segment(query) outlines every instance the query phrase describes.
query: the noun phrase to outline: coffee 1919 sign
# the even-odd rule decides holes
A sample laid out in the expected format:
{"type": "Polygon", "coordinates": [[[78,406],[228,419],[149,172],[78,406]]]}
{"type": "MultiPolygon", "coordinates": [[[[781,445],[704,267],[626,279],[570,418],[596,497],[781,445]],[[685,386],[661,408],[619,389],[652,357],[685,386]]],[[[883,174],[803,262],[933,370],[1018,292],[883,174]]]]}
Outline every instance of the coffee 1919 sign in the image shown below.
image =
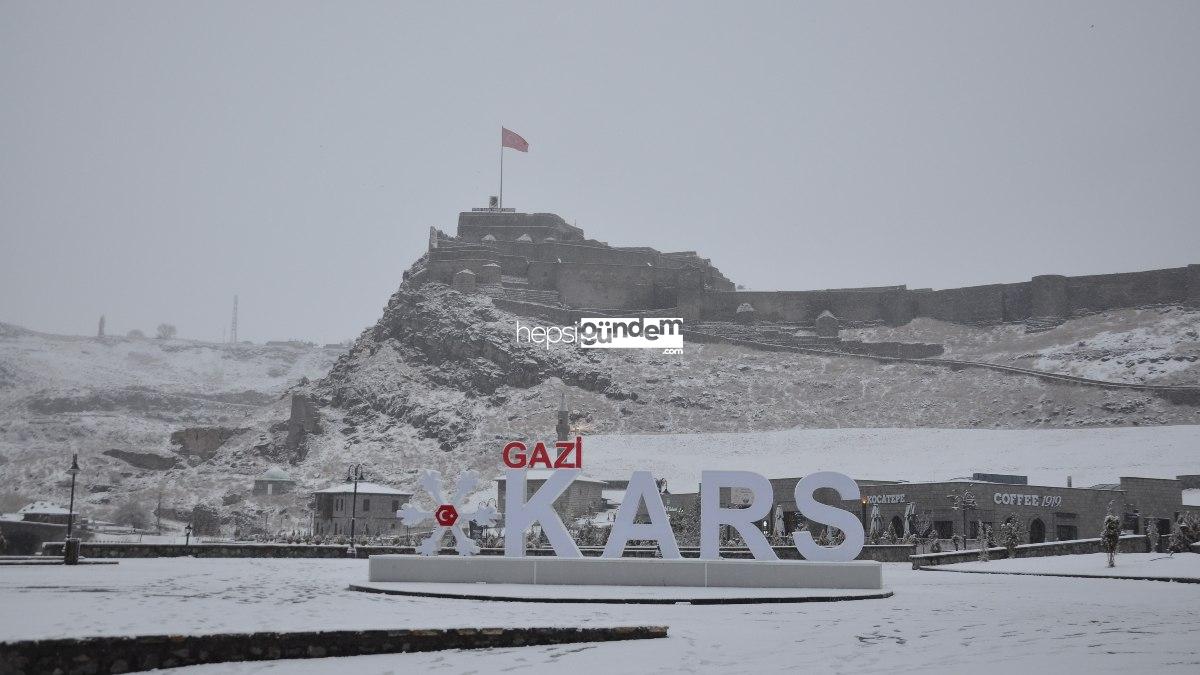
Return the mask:
{"type": "MultiPolygon", "coordinates": [[[[779,558],[756,523],[769,517],[773,503],[773,491],[769,479],[749,471],[702,471],[700,491],[700,559],[718,560],[721,528],[727,526],[738,532],[756,560],[775,560],[779,558]],[[722,507],[719,496],[725,491],[746,496],[740,508],[722,507]]],[[[552,505],[582,473],[579,469],[554,469],[533,494],[528,496],[527,470],[505,470],[505,557],[525,557],[526,551],[525,533],[537,523],[558,557],[581,558],[581,552],[552,505]]],[[[793,532],[793,543],[804,560],[835,562],[855,560],[865,541],[863,526],[854,513],[816,501],[813,493],[824,488],[833,490],[844,500],[857,501],[860,497],[859,485],[846,475],[827,471],[810,474],[797,482],[793,492],[798,509],[808,520],[842,530],[845,539],[835,546],[820,546],[808,531],[793,532]]],[[[612,525],[601,557],[619,558],[630,540],[657,542],[664,560],[682,558],[659,489],[649,471],[633,471],[612,525]],[[640,523],[634,520],[644,507],[648,522],[640,523]]],[[[438,529],[417,551],[434,556],[446,528],[452,529],[459,554],[469,555],[479,551],[473,542],[464,542],[466,518],[438,519],[438,529]]],[[[396,514],[412,526],[411,519],[428,513],[407,505],[396,514]]],[[[494,513],[481,513],[472,519],[481,524],[492,522],[494,513]]],[[[441,512],[463,511],[461,503],[440,505],[441,512]]],[[[422,485],[436,485],[441,479],[426,471],[422,485]]],[[[460,503],[467,494],[461,485],[455,496],[460,503]]]]}

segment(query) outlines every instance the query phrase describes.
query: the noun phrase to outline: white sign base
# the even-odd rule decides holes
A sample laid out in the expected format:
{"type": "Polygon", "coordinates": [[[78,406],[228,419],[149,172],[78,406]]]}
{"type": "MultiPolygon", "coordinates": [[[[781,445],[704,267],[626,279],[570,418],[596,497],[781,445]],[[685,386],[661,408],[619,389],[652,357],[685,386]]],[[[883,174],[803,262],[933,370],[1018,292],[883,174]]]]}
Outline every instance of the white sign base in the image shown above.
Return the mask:
{"type": "Polygon", "coordinates": [[[518,558],[485,556],[432,558],[412,555],[376,555],[369,558],[369,582],[474,583],[579,586],[644,586],[758,588],[855,589],[883,589],[882,564],[874,561],[826,562],[804,561],[724,560],[619,558],[586,558],[526,557],[518,558]]]}

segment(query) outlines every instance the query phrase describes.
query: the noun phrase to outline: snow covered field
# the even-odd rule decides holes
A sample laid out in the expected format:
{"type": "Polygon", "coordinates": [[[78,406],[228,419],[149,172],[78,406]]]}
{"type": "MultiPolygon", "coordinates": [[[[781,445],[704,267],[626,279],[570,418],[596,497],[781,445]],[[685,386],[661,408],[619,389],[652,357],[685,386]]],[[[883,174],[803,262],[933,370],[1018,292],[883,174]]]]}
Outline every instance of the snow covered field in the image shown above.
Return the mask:
{"type": "Polygon", "coordinates": [[[1181,553],[1170,556],[1159,553],[1140,553],[1118,554],[1116,568],[1108,568],[1105,553],[1034,558],[1000,559],[987,562],[969,562],[943,566],[947,569],[998,572],[1013,572],[1031,574],[1073,574],[1096,575],[1176,577],[1200,579],[1200,555],[1189,553],[1181,553]]]}
{"type": "Polygon", "coordinates": [[[884,581],[896,594],[885,600],[794,605],[644,606],[500,603],[391,597],[347,591],[347,584],[366,579],[366,560],[124,559],[117,566],[7,568],[0,577],[0,640],[108,634],[410,627],[664,624],[671,628],[667,640],[201,666],[180,670],[189,674],[210,673],[565,672],[778,672],[905,673],[923,670],[989,672],[1196,672],[1200,665],[1200,585],[912,571],[907,565],[887,564],[884,581]]]}
{"type": "Polygon", "coordinates": [[[632,470],[643,469],[667,479],[673,492],[695,491],[701,470],[733,469],[755,471],[769,477],[800,477],[819,470],[839,471],[857,479],[933,481],[970,476],[974,472],[1025,474],[1033,485],[1066,485],[1067,475],[1073,476],[1075,487],[1114,482],[1121,476],[1172,478],[1184,474],[1200,473],[1200,425],[1079,429],[913,429],[891,428],[843,429],[794,429],[767,432],[652,435],[596,435],[585,438],[585,473],[602,479],[626,479],[632,470]]]}

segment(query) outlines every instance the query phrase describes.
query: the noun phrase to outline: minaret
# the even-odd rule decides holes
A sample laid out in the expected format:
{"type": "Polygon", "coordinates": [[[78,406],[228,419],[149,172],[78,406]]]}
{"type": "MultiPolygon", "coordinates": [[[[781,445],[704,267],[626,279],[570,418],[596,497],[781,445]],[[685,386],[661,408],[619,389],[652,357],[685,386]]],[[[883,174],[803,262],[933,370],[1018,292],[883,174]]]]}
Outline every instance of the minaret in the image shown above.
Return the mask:
{"type": "Polygon", "coordinates": [[[560,394],[560,403],[557,420],[556,431],[558,441],[567,441],[570,435],[569,412],[566,405],[565,398],[565,391],[560,394]]]}

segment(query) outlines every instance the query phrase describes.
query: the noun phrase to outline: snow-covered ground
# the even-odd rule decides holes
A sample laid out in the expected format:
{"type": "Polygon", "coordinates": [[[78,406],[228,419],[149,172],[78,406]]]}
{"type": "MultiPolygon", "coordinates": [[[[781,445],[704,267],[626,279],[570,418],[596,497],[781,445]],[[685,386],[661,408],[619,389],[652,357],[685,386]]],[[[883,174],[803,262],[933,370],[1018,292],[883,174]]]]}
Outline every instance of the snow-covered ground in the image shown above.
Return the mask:
{"type": "Polygon", "coordinates": [[[1077,555],[993,560],[986,562],[967,562],[943,566],[947,569],[956,570],[1023,573],[1030,574],[1075,574],[1109,576],[1150,576],[1200,579],[1200,555],[1189,553],[1181,553],[1170,556],[1158,553],[1140,553],[1118,554],[1117,567],[1107,568],[1107,556],[1103,553],[1077,555]]]}
{"type": "Polygon", "coordinates": [[[346,585],[366,580],[365,560],[150,559],[122,561],[116,566],[6,568],[0,579],[0,640],[63,636],[268,630],[492,626],[656,624],[669,626],[670,636],[664,640],[203,666],[181,670],[188,673],[493,672],[775,672],[786,670],[841,673],[942,671],[1003,672],[1195,672],[1200,666],[1199,586],[1146,582],[923,572],[898,563],[885,566],[885,582],[896,594],[883,600],[791,605],[671,606],[498,603],[397,597],[351,592],[346,585]]]}
{"type": "Polygon", "coordinates": [[[652,435],[598,435],[585,438],[584,466],[587,473],[603,479],[627,479],[632,470],[644,469],[667,479],[673,492],[695,491],[701,470],[751,470],[769,477],[799,477],[821,469],[841,472],[858,479],[882,479],[924,481],[969,477],[974,471],[1028,475],[1031,484],[1063,486],[1071,475],[1076,487],[1115,482],[1121,476],[1173,478],[1178,475],[1200,473],[1200,425],[1078,429],[802,429],[767,432],[652,435]]]}
{"type": "Polygon", "coordinates": [[[890,340],[931,342],[945,345],[946,357],[1002,363],[1113,381],[1195,384],[1200,373],[1200,310],[1179,307],[1156,307],[1113,310],[1074,318],[1047,331],[1028,333],[1022,324],[1006,324],[995,326],[973,326],[949,323],[921,317],[903,326],[844,330],[843,336],[871,341],[890,340]]]}

